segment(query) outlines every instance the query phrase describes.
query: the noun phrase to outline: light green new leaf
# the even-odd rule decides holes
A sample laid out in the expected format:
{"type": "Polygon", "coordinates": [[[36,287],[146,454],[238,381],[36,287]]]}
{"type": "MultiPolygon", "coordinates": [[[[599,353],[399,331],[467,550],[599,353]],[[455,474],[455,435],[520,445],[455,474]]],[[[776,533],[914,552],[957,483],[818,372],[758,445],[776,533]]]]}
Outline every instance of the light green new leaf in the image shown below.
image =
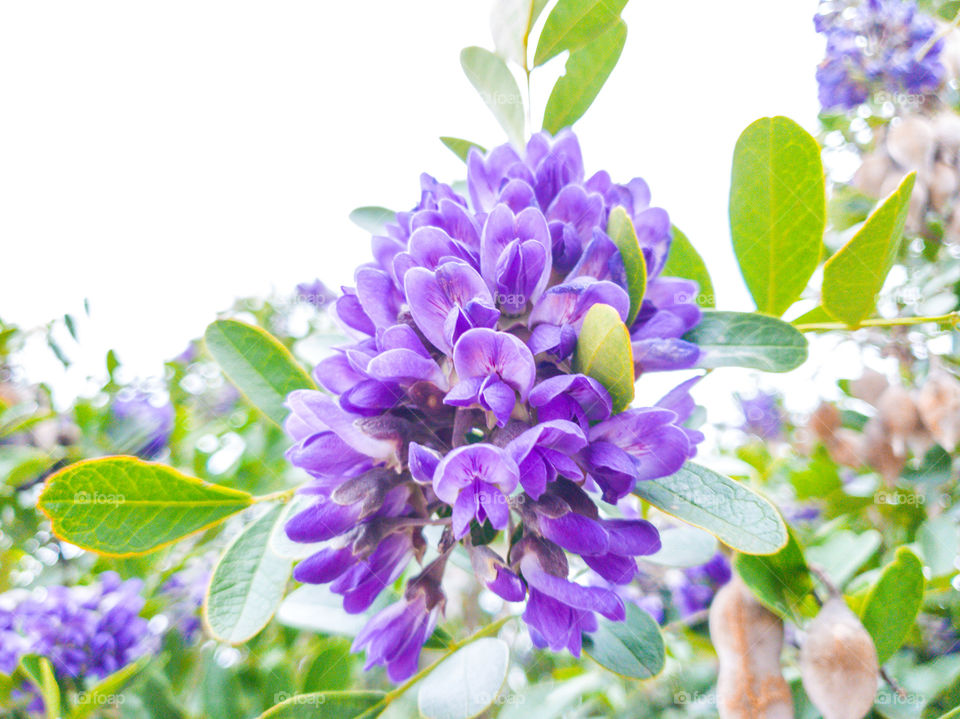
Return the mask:
{"type": "Polygon", "coordinates": [[[762,556],[738,554],[735,560],[736,570],[745,583],[762,603],[782,618],[797,622],[803,616],[813,617],[816,613],[817,606],[813,596],[813,582],[802,549],[791,531],[786,545],[777,554],[762,556]]]}
{"type": "Polygon", "coordinates": [[[760,312],[778,317],[798,299],[819,262],[826,216],[824,178],[819,147],[815,139],[790,119],[784,117],[760,118],[744,130],[737,142],[734,153],[729,206],[730,223],[734,250],[743,276],[760,312]]]}
{"type": "MultiPolygon", "coordinates": [[[[378,704],[385,696],[382,692],[372,691],[332,691],[297,695],[291,696],[263,713],[258,719],[357,719],[378,704]]],[[[375,717],[379,712],[367,716],[375,717]]]]}
{"type": "Polygon", "coordinates": [[[742,367],[774,372],[785,372],[799,367],[807,359],[808,343],[803,334],[787,323],[772,317],[757,314],[720,311],[705,311],[699,324],[682,338],[698,345],[702,352],[697,366],[704,368],[742,367]]]}
{"type": "Polygon", "coordinates": [[[443,660],[421,683],[417,699],[420,714],[427,719],[471,719],[480,715],[495,702],[505,682],[509,665],[509,647],[503,640],[489,637],[472,642],[443,660]]]}
{"type": "Polygon", "coordinates": [[[584,114],[597,96],[618,61],[626,41],[627,25],[619,19],[601,35],[586,45],[571,52],[566,62],[564,74],[557,81],[548,99],[544,115],[543,128],[552,134],[572,125],[584,114]]]}
{"type": "Polygon", "coordinates": [[[950,575],[955,571],[958,552],[960,548],[960,528],[952,517],[946,514],[926,520],[920,527],[917,533],[917,537],[922,553],[924,564],[930,568],[931,577],[938,577],[950,575]]]}
{"type": "Polygon", "coordinates": [[[525,68],[530,30],[546,5],[548,0],[495,0],[490,20],[491,30],[497,54],[506,61],[513,61],[525,68]]]}
{"type": "Polygon", "coordinates": [[[713,284],[704,261],[687,237],[678,228],[672,227],[673,236],[666,262],[661,272],[661,276],[668,277],[678,277],[692,280],[698,283],[698,294],[695,301],[700,307],[715,308],[715,294],[713,284]]]}
{"type": "Polygon", "coordinates": [[[269,541],[272,532],[279,519],[284,516],[283,505],[278,504],[245,529],[224,552],[213,573],[203,605],[203,619],[212,636],[219,640],[232,644],[242,644],[260,632],[271,619],[283,597],[292,566],[292,560],[278,556],[271,551],[269,541]]]}
{"type": "Polygon", "coordinates": [[[860,610],[860,619],[873,639],[881,665],[893,656],[903,643],[914,623],[922,604],[925,580],[921,561],[914,553],[905,547],[899,547],[896,553],[894,561],[884,567],[879,579],[870,589],[860,610]]]}
{"type": "Polygon", "coordinates": [[[535,67],[541,65],[565,50],[573,51],[593,41],[616,24],[628,0],[560,0],[548,16],[540,36],[534,58],[535,67]]]}
{"type": "Polygon", "coordinates": [[[350,214],[349,218],[353,223],[370,233],[376,235],[384,234],[387,223],[388,224],[395,221],[396,216],[395,212],[386,208],[378,206],[365,206],[354,209],[350,214]]]}
{"type": "Polygon", "coordinates": [[[466,162],[471,149],[476,148],[481,154],[486,152],[484,147],[474,142],[455,137],[441,136],[440,141],[463,161],[466,162]]]}
{"type": "Polygon", "coordinates": [[[575,371],[592,377],[601,383],[611,395],[614,414],[628,407],[633,398],[635,377],[631,342],[629,332],[616,309],[607,304],[595,304],[588,311],[582,324],[576,347],[574,362],[575,371]]]}
{"type": "Polygon", "coordinates": [[[99,554],[110,556],[128,556],[146,553],[213,526],[251,505],[253,497],[245,492],[204,482],[164,465],[145,462],[133,457],[110,457],[83,461],[69,466],[48,477],[37,507],[50,519],[53,531],[58,538],[99,554]]]}
{"type": "Polygon", "coordinates": [[[873,313],[879,293],[896,257],[905,224],[916,173],[909,173],[898,188],[879,205],[853,237],[825,263],[823,274],[822,303],[827,312],[840,321],[855,326],[873,313]]]}
{"type": "Polygon", "coordinates": [[[144,657],[138,661],[127,665],[106,677],[89,689],[81,694],[82,701],[78,701],[69,714],[69,719],[84,719],[114,702],[115,697],[123,691],[130,681],[149,661],[150,657],[144,657]]]}
{"type": "Polygon", "coordinates": [[[773,554],[786,545],[788,538],[787,529],[779,513],[769,501],[742,484],[695,463],[687,462],[677,473],[666,477],[638,482],[633,493],[659,509],[687,523],[708,531],[730,547],[746,554],[773,554]]]}
{"type": "Polygon", "coordinates": [[[621,676],[634,679],[646,679],[657,675],[662,671],[665,663],[665,647],[658,625],[648,613],[631,602],[625,602],[626,618],[623,622],[613,622],[602,617],[598,618],[598,628],[595,632],[584,634],[582,639],[585,652],[600,665],[621,676]]]}
{"type": "Polygon", "coordinates": [[[622,206],[616,206],[611,210],[607,228],[607,234],[619,249],[626,273],[627,288],[630,299],[630,308],[626,322],[628,326],[632,325],[640,309],[646,288],[647,280],[647,266],[632,221],[622,206]]]}
{"type": "Polygon", "coordinates": [[[28,680],[40,693],[43,700],[44,710],[44,716],[48,719],[59,719],[61,696],[59,686],[56,680],[52,664],[48,658],[32,654],[28,654],[21,657],[16,671],[28,680]]]}
{"type": "Polygon", "coordinates": [[[284,404],[289,393],[299,389],[316,389],[314,382],[289,351],[274,337],[260,328],[235,320],[226,319],[217,321],[208,326],[204,336],[208,352],[220,366],[226,376],[249,401],[267,417],[282,427],[288,411],[284,404]]]}
{"type": "Polygon", "coordinates": [[[468,47],[460,52],[461,65],[467,77],[505,131],[511,142],[518,147],[524,143],[524,112],[521,94],[515,79],[502,59],[489,51],[479,47],[468,47]]]}

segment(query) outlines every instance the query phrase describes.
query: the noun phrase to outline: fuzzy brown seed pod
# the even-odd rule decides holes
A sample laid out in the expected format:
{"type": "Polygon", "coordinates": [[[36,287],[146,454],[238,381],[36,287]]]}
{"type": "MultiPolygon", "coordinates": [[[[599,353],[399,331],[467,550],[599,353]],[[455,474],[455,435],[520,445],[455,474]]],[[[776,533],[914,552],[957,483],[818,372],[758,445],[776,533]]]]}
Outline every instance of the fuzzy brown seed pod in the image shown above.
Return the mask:
{"type": "Polygon", "coordinates": [[[891,444],[888,432],[881,421],[876,418],[871,418],[864,427],[866,463],[880,474],[888,484],[893,483],[899,476],[905,464],[905,457],[896,453],[891,444]]]}
{"type": "Polygon", "coordinates": [[[715,596],[709,612],[709,625],[711,638],[719,659],[719,670],[717,684],[717,709],[721,719],[793,719],[794,712],[790,688],[780,672],[780,656],[784,640],[782,621],[760,604],[738,577],[734,576],[715,596]]]}
{"type": "Polygon", "coordinates": [[[876,405],[880,419],[892,434],[902,437],[907,437],[919,430],[921,426],[920,416],[913,398],[908,389],[898,385],[892,385],[885,390],[878,400],[876,405]]]}
{"type": "Polygon", "coordinates": [[[843,466],[856,469],[867,463],[867,452],[865,440],[862,434],[848,428],[840,428],[835,432],[832,442],[828,443],[827,447],[830,457],[836,463],[843,466]]]}
{"type": "Polygon", "coordinates": [[[939,445],[951,453],[955,450],[960,439],[960,382],[952,375],[942,370],[935,370],[929,376],[918,394],[916,405],[919,415],[924,425],[939,445]]]}
{"type": "Polygon", "coordinates": [[[892,159],[904,169],[923,171],[933,163],[935,148],[935,137],[933,125],[927,118],[917,115],[910,115],[890,125],[886,140],[886,149],[892,159]]]}
{"type": "Polygon", "coordinates": [[[850,394],[854,397],[875,406],[880,397],[889,386],[889,383],[885,375],[872,369],[865,369],[860,377],[850,382],[849,385],[850,394]]]}
{"type": "Polygon", "coordinates": [[[808,626],[800,655],[800,668],[803,685],[810,699],[826,719],[862,719],[871,709],[878,686],[879,676],[878,660],[874,643],[858,618],[847,606],[842,597],[833,597],[824,604],[817,616],[808,626]]]}
{"type": "Polygon", "coordinates": [[[880,197],[885,180],[892,169],[892,165],[888,156],[882,151],[874,151],[865,156],[852,181],[854,187],[870,197],[880,197]]]}
{"type": "Polygon", "coordinates": [[[939,161],[934,164],[929,183],[929,193],[931,206],[939,213],[944,213],[949,207],[957,193],[958,187],[958,178],[956,169],[945,162],[939,161]]]}
{"type": "Polygon", "coordinates": [[[809,421],[809,428],[814,434],[819,439],[826,444],[832,443],[834,435],[841,425],[841,416],[839,410],[832,404],[823,401],[811,415],[809,421]]]}
{"type": "Polygon", "coordinates": [[[950,111],[945,111],[937,114],[933,119],[935,140],[940,147],[940,151],[947,161],[955,161],[957,155],[960,150],[960,116],[950,111]]]}

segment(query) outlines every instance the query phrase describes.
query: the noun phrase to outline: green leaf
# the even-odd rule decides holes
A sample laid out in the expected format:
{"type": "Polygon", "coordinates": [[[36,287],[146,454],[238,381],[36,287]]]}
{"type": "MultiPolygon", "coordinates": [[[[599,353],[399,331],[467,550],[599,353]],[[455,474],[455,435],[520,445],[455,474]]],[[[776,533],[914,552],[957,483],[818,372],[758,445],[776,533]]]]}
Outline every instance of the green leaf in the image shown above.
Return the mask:
{"type": "Polygon", "coordinates": [[[618,61],[626,40],[627,26],[622,20],[618,20],[608,30],[588,44],[572,52],[567,59],[564,73],[557,81],[548,99],[544,115],[543,128],[552,134],[572,125],[585,113],[596,97],[618,61]]]}
{"type": "Polygon", "coordinates": [[[819,262],[826,216],[824,178],[819,147],[815,139],[790,119],[784,117],[760,118],[748,127],[739,138],[734,152],[729,210],[733,246],[745,281],[760,312],[778,317],[798,299],[819,262]]]}
{"type": "Polygon", "coordinates": [[[463,161],[466,162],[469,152],[472,148],[476,148],[481,153],[486,153],[485,148],[478,144],[470,141],[454,137],[445,136],[441,136],[440,141],[463,161]]]}
{"type": "Polygon", "coordinates": [[[633,493],[659,509],[687,523],[708,531],[730,547],[746,554],[773,554],[786,545],[788,538],[786,527],[779,513],[769,501],[742,484],[695,463],[687,462],[677,473],[663,478],[638,482],[633,493]]]}
{"type": "Polygon", "coordinates": [[[295,695],[291,696],[260,715],[259,719],[355,719],[380,702],[385,696],[382,692],[372,691],[338,691],[295,695]]]}
{"type": "Polygon", "coordinates": [[[960,707],[958,707],[942,715],[938,719],[956,719],[960,718],[960,707]]]}
{"type": "Polygon", "coordinates": [[[660,530],[661,548],[655,554],[639,557],[643,562],[672,567],[693,567],[707,563],[715,554],[717,550],[717,540],[713,535],[696,527],[686,526],[680,526],[660,530]]]}
{"type": "Polygon", "coordinates": [[[757,314],[720,311],[705,311],[699,324],[682,338],[698,345],[703,351],[697,366],[704,368],[732,367],[743,367],[773,372],[785,372],[799,367],[807,358],[807,340],[802,334],[789,324],[775,318],[757,314]]]}
{"type": "Polygon", "coordinates": [[[349,215],[349,219],[355,224],[366,231],[375,235],[379,235],[385,232],[386,225],[395,221],[396,216],[395,212],[386,208],[378,206],[365,206],[354,209],[349,215]]]}
{"type": "Polygon", "coordinates": [[[665,649],[658,625],[648,613],[631,602],[625,602],[626,616],[625,622],[613,622],[602,617],[598,619],[598,630],[583,636],[584,649],[588,655],[603,667],[621,676],[636,679],[646,679],[657,675],[663,670],[665,662],[665,649]]]}
{"type": "Polygon", "coordinates": [[[918,530],[917,537],[922,553],[924,564],[930,568],[931,576],[936,577],[951,575],[956,569],[956,562],[960,540],[960,531],[954,519],[946,514],[926,520],[918,530]]]}
{"type": "Polygon", "coordinates": [[[349,688],[352,682],[353,667],[355,662],[354,655],[350,653],[351,642],[343,637],[329,637],[322,640],[318,649],[311,653],[312,659],[306,672],[302,676],[302,691],[318,691],[345,690],[349,688]]]}
{"type": "Polygon", "coordinates": [[[21,675],[38,689],[43,700],[45,715],[48,719],[59,719],[61,695],[50,660],[45,657],[32,654],[20,656],[17,672],[21,675]]]}
{"type": "Polygon", "coordinates": [[[469,47],[462,50],[460,57],[462,67],[469,80],[503,128],[511,142],[517,146],[522,146],[524,139],[524,112],[521,94],[515,79],[501,58],[485,49],[478,47],[469,47]]]}
{"type": "Polygon", "coordinates": [[[538,42],[534,59],[535,66],[542,65],[565,50],[575,50],[595,40],[616,24],[628,0],[560,0],[548,16],[538,42]]]}
{"type": "Polygon", "coordinates": [[[485,709],[494,703],[505,682],[509,665],[509,647],[503,640],[488,637],[472,642],[443,660],[421,683],[418,694],[419,713],[427,719],[470,719],[483,713],[485,709]]]}
{"type": "Polygon", "coordinates": [[[146,553],[213,526],[251,505],[253,497],[245,492],[204,482],[164,465],[145,462],[133,457],[110,457],[83,461],[67,467],[49,477],[38,501],[38,508],[50,519],[54,533],[58,538],[98,554],[110,556],[128,556],[146,553]]]}
{"type": "Polygon", "coordinates": [[[678,228],[672,227],[673,236],[667,260],[660,274],[665,277],[678,277],[692,280],[698,283],[698,293],[696,302],[700,307],[715,308],[715,294],[713,284],[704,261],[687,237],[678,228]]]}
{"type": "Polygon", "coordinates": [[[907,216],[910,197],[917,173],[909,173],[897,189],[881,203],[852,238],[824,264],[822,295],[822,306],[835,318],[854,327],[872,314],[880,291],[896,257],[907,216]]]}
{"type": "Polygon", "coordinates": [[[577,342],[574,363],[575,371],[592,377],[601,383],[611,395],[614,413],[621,411],[629,405],[634,396],[634,370],[632,348],[629,332],[616,309],[607,304],[595,304],[588,311],[584,319],[577,342]]]}
{"type": "Polygon", "coordinates": [[[527,67],[527,54],[529,34],[533,26],[546,4],[548,0],[496,0],[490,18],[491,30],[497,54],[506,61],[516,62],[522,67],[527,67]]]}
{"type": "Polygon", "coordinates": [[[620,251],[626,273],[627,288],[630,299],[630,307],[626,323],[631,326],[638,313],[645,293],[647,281],[647,269],[646,264],[633,223],[622,206],[616,206],[611,210],[607,228],[607,233],[620,251]]]}
{"type": "Polygon", "coordinates": [[[217,320],[208,327],[204,335],[208,351],[220,366],[226,376],[249,401],[267,417],[282,427],[288,411],[284,404],[289,393],[299,389],[316,389],[315,384],[293,356],[278,340],[262,329],[234,320],[217,320]]]}
{"type": "Polygon", "coordinates": [[[242,644],[260,632],[269,622],[283,597],[292,566],[292,561],[278,556],[270,550],[269,541],[272,531],[283,514],[283,505],[277,504],[245,529],[224,552],[213,573],[203,605],[204,622],[215,639],[233,644],[242,644]]]}
{"type": "Polygon", "coordinates": [[[782,618],[797,622],[804,616],[811,617],[816,614],[817,606],[813,596],[813,582],[803,552],[793,532],[789,531],[788,543],[775,554],[763,556],[738,554],[734,561],[737,572],[756,597],[768,608],[782,618]]]}
{"type": "Polygon", "coordinates": [[[876,552],[882,541],[880,533],[872,529],[858,534],[849,530],[841,530],[832,534],[822,543],[808,547],[806,553],[810,562],[821,567],[837,588],[842,589],[854,575],[876,552]]]}
{"type": "Polygon", "coordinates": [[[121,693],[130,681],[149,661],[149,656],[122,668],[104,678],[90,689],[80,693],[76,704],[69,714],[70,719],[83,719],[91,715],[96,711],[102,711],[104,707],[119,705],[121,702],[117,695],[121,693]]]}
{"type": "Polygon", "coordinates": [[[917,556],[905,547],[899,547],[896,552],[894,561],[884,567],[879,579],[869,590],[860,611],[861,621],[873,639],[876,646],[879,664],[883,664],[894,655],[903,643],[915,621],[922,603],[924,587],[922,564],[917,556]]]}

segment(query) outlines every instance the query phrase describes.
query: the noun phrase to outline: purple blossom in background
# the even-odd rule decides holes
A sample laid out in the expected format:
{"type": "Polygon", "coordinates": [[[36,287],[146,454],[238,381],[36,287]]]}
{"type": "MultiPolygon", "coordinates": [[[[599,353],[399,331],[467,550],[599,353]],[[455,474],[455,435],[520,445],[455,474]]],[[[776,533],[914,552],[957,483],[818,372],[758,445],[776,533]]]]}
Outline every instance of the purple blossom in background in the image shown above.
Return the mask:
{"type": "Polygon", "coordinates": [[[122,390],[112,403],[107,431],[118,452],[136,455],[144,459],[151,459],[157,456],[166,446],[173,431],[175,414],[173,406],[168,401],[160,402],[152,393],[130,390],[122,390]]]}
{"type": "Polygon", "coordinates": [[[681,617],[685,618],[708,608],[717,590],[729,581],[733,575],[729,561],[725,555],[718,551],[710,561],[704,564],[684,570],[682,580],[671,588],[672,601],[681,617]]]}
{"type": "Polygon", "coordinates": [[[176,630],[189,642],[202,633],[201,610],[216,558],[213,554],[198,558],[192,559],[181,569],[170,576],[160,589],[160,593],[170,602],[164,611],[170,621],[172,628],[176,630]]]}
{"type": "Polygon", "coordinates": [[[139,615],[145,603],[141,593],[142,581],[135,579],[121,581],[116,573],[104,572],[95,584],[79,586],[50,586],[20,597],[11,594],[0,595],[0,672],[10,674],[24,654],[39,654],[50,660],[57,675],[66,677],[103,679],[153,649],[153,635],[149,632],[147,621],[139,615]]]}
{"type": "Polygon", "coordinates": [[[410,677],[445,604],[442,580],[449,553],[460,543],[468,552],[478,581],[508,602],[526,602],[523,615],[535,645],[580,654],[582,633],[596,630],[599,615],[615,622],[625,617],[623,601],[611,587],[624,586],[637,575],[636,558],[660,549],[658,530],[642,518],[614,518],[613,503],[630,493],[638,481],[670,475],[694,454],[703,435],[682,426],[694,408],[686,381],[655,406],[613,414],[610,394],[596,379],[571,372],[571,359],[583,319],[592,305],[605,302],[626,319],[630,303],[623,260],[605,230],[612,207],[623,207],[634,224],[648,270],[647,296],[630,330],[638,374],[696,366],[701,350],[681,337],[700,321],[696,283],[660,276],[672,239],[667,212],[651,206],[649,188],[640,178],[620,186],[602,172],[586,176],[577,137],[565,130],[555,137],[539,132],[522,151],[507,145],[467,156],[467,198],[427,175],[422,176],[420,201],[411,212],[401,212],[372,243],[374,261],[361,267],[333,305],[335,318],[353,340],[317,366],[314,376],[329,393],[299,391],[289,394],[286,430],[294,441],[287,458],[314,478],[300,491],[314,503],[289,519],[285,530],[292,541],[326,543],[293,570],[297,581],[327,585],[343,597],[345,611],[360,613],[427,552],[426,525],[440,525],[433,561],[408,579],[402,599],[377,613],[357,637],[353,649],[367,652],[367,666],[382,665],[395,682],[410,677]]]}
{"type": "Polygon", "coordinates": [[[311,282],[300,283],[296,287],[296,297],[298,301],[305,302],[318,309],[323,307],[330,303],[336,298],[336,294],[332,291],[320,280],[317,279],[311,282]]]}
{"type": "Polygon", "coordinates": [[[826,53],[817,70],[820,103],[824,110],[850,110],[867,101],[873,93],[880,91],[895,93],[922,94],[935,92],[945,80],[945,69],[940,57],[944,44],[940,39],[918,60],[919,52],[937,32],[935,21],[919,11],[913,0],[867,0],[863,2],[848,0],[824,0],[815,19],[816,31],[826,36],[826,53]]]}
{"type": "Polygon", "coordinates": [[[776,439],[781,436],[783,428],[783,417],[778,404],[778,396],[772,393],[759,391],[751,398],[737,397],[744,420],[741,429],[745,432],[766,440],[776,439]]]}

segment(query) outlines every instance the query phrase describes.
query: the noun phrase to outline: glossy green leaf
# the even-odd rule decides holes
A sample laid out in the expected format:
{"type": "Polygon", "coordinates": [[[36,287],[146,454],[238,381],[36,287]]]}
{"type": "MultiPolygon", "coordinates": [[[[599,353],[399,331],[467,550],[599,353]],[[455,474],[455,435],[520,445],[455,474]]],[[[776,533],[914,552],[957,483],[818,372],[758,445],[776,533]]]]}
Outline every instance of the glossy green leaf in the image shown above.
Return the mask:
{"type": "Polygon", "coordinates": [[[893,656],[903,643],[915,621],[922,603],[925,582],[921,562],[914,553],[905,547],[899,547],[896,553],[894,561],[884,567],[879,579],[870,589],[860,610],[860,619],[875,642],[879,663],[884,663],[893,656]]]}
{"type": "Polygon", "coordinates": [[[910,197],[917,173],[909,173],[898,188],[879,205],[853,237],[824,264],[822,295],[822,305],[834,318],[854,327],[873,313],[878,295],[897,255],[908,211],[910,197]]]}
{"type": "Polygon", "coordinates": [[[698,294],[696,298],[697,305],[709,308],[715,307],[715,292],[709,272],[704,261],[685,234],[675,227],[672,228],[673,236],[666,262],[660,274],[665,277],[678,277],[692,280],[698,283],[698,294]]]}
{"type": "Polygon", "coordinates": [[[495,0],[490,20],[491,30],[497,54],[506,61],[514,61],[522,67],[527,67],[528,45],[530,31],[546,4],[548,0],[495,0]]]}
{"type": "Polygon", "coordinates": [[[777,554],[761,556],[738,554],[735,560],[736,571],[758,599],[768,608],[783,618],[797,622],[803,616],[813,617],[816,613],[817,606],[813,596],[813,582],[802,550],[793,533],[789,532],[789,541],[777,554]]]}
{"type": "Polygon", "coordinates": [[[396,213],[386,208],[378,206],[364,206],[355,209],[350,213],[349,218],[353,223],[370,233],[375,235],[379,235],[385,232],[386,225],[395,221],[396,217],[396,213]]]}
{"type": "Polygon", "coordinates": [[[621,622],[614,622],[602,617],[598,618],[599,628],[594,632],[583,635],[584,649],[588,655],[603,667],[621,676],[636,679],[646,679],[657,675],[662,671],[665,663],[665,647],[658,625],[648,613],[631,602],[625,602],[626,620],[621,622]]]}
{"type": "Polygon", "coordinates": [[[789,324],[775,318],[757,314],[720,311],[705,311],[699,324],[683,337],[698,345],[702,353],[697,365],[702,368],[733,367],[742,367],[774,372],[785,372],[799,367],[807,358],[808,342],[802,334],[789,324]]]}
{"type": "Polygon", "coordinates": [[[535,66],[540,66],[565,50],[576,50],[594,41],[616,24],[628,0],[559,0],[547,17],[537,45],[534,60],[535,66]]]}
{"type": "Polygon", "coordinates": [[[584,114],[597,96],[618,61],[626,40],[627,28],[623,20],[619,20],[604,33],[586,45],[571,52],[566,62],[564,74],[558,79],[548,99],[544,115],[543,128],[552,134],[572,125],[584,114]]]}
{"type": "Polygon", "coordinates": [[[469,152],[472,148],[476,148],[481,154],[486,152],[484,147],[476,143],[466,140],[454,137],[445,136],[441,136],[440,141],[463,161],[466,162],[469,152]]]}
{"type": "Polygon", "coordinates": [[[244,643],[261,631],[271,619],[283,597],[292,567],[292,560],[278,556],[271,551],[269,541],[273,529],[283,515],[283,505],[277,504],[249,526],[234,540],[221,557],[213,573],[203,606],[203,616],[205,624],[214,638],[232,644],[244,643]]]}
{"type": "Polygon", "coordinates": [[[739,138],[734,152],[729,209],[733,245],[743,276],[760,312],[778,317],[798,299],[819,262],[826,216],[824,178],[819,147],[815,139],[793,121],[784,117],[760,118],[749,126],[739,138]]]}
{"type": "Polygon", "coordinates": [[[443,660],[421,683],[417,698],[420,714],[427,719],[471,719],[480,715],[495,702],[505,682],[509,665],[509,647],[503,640],[487,637],[472,642],[443,660]]]}
{"type": "Polygon", "coordinates": [[[208,327],[204,336],[208,351],[220,366],[226,376],[249,401],[266,416],[281,427],[289,412],[284,405],[288,393],[300,389],[316,389],[314,382],[289,351],[274,337],[262,329],[236,320],[217,320],[208,327]]]}
{"type": "Polygon", "coordinates": [[[624,264],[628,292],[630,299],[630,308],[626,322],[628,326],[632,325],[639,311],[646,290],[647,278],[647,266],[632,221],[622,206],[616,206],[611,210],[606,232],[619,250],[624,264]]]}
{"type": "Polygon", "coordinates": [[[479,47],[469,47],[462,50],[460,57],[462,67],[469,80],[505,131],[511,142],[518,147],[524,143],[524,113],[522,97],[515,79],[502,59],[489,51],[479,47]]]}
{"type": "Polygon", "coordinates": [[[29,681],[39,692],[43,700],[44,710],[44,716],[48,719],[59,719],[61,698],[59,686],[56,680],[52,664],[48,658],[32,654],[20,656],[17,672],[29,681]]]}
{"type": "Polygon", "coordinates": [[[58,538],[99,554],[111,556],[127,556],[146,553],[212,526],[251,505],[253,497],[245,492],[204,482],[164,465],[145,462],[133,457],[110,457],[83,461],[69,466],[49,477],[38,501],[38,507],[51,521],[53,530],[58,538]]]}
{"type": "Polygon", "coordinates": [[[663,478],[638,482],[633,493],[661,510],[687,523],[708,531],[730,547],[746,554],[772,554],[779,551],[788,541],[787,529],[779,513],[769,501],[742,484],[695,463],[687,462],[677,473],[663,478]]]}
{"type": "MultiPolygon", "coordinates": [[[[382,700],[385,694],[375,691],[336,691],[294,695],[286,699],[260,715],[259,719],[355,719],[363,715],[382,700]]],[[[377,714],[370,714],[371,718],[377,714]]]]}
{"type": "Polygon", "coordinates": [[[631,342],[629,332],[616,309],[606,304],[595,304],[588,311],[584,319],[577,342],[574,363],[575,371],[593,377],[607,389],[611,396],[615,413],[627,408],[634,397],[634,368],[631,342]]]}
{"type": "Polygon", "coordinates": [[[696,527],[686,526],[679,526],[665,529],[660,531],[661,549],[653,554],[640,557],[641,561],[664,566],[677,567],[693,567],[707,563],[715,554],[717,550],[717,540],[712,534],[696,527]]]}

